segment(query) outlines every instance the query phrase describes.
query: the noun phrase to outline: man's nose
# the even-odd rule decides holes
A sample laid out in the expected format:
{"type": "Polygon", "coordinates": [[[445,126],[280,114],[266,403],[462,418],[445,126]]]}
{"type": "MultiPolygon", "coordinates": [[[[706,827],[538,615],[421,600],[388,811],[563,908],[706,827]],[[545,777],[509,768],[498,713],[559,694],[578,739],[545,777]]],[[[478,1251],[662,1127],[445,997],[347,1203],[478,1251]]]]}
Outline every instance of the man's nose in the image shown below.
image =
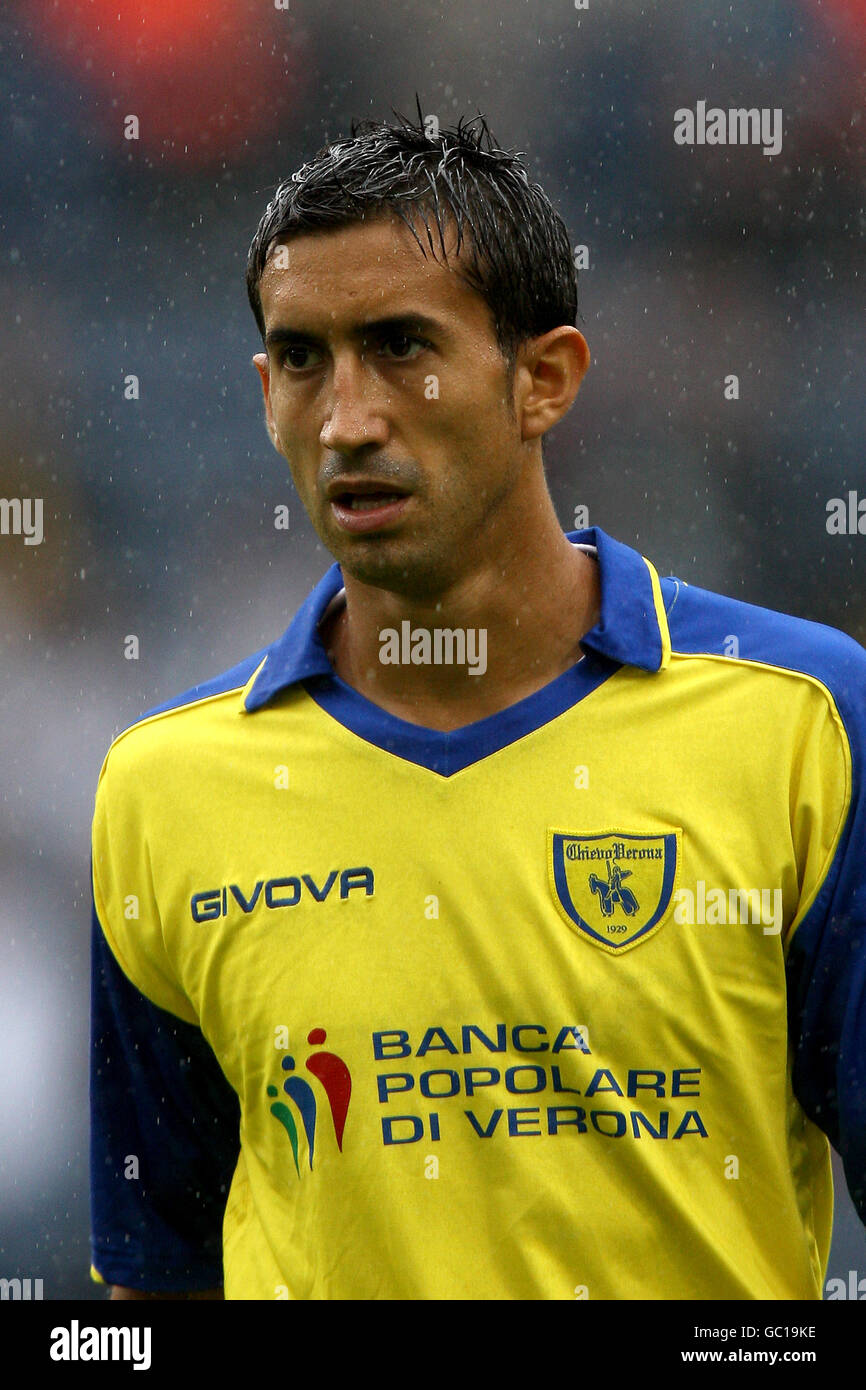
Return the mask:
{"type": "Polygon", "coordinates": [[[341,357],[335,364],[320,439],[323,446],[336,452],[350,452],[366,445],[382,446],[388,442],[389,428],[386,416],[387,399],[381,380],[377,381],[376,374],[360,355],[341,357]]]}

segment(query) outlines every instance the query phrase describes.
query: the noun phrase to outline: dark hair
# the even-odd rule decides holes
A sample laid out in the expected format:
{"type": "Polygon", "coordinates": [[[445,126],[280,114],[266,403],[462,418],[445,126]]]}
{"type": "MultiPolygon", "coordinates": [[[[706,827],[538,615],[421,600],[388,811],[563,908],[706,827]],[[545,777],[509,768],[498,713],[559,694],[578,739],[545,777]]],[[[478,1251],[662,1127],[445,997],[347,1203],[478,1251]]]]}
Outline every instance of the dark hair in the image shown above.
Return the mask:
{"type": "Polygon", "coordinates": [[[445,260],[444,231],[449,220],[456,224],[456,255],[466,241],[468,256],[461,257],[455,271],[483,297],[491,311],[497,344],[511,367],[519,344],[562,324],[574,325],[577,314],[577,280],[567,228],[540,186],[530,181],[519,152],[502,150],[495,142],[482,115],[428,136],[419,102],[417,125],[395,111],[399,125],[366,120],[352,123],[350,137],[327,145],[278,187],[263,216],[248,252],[247,292],[262,337],[265,330],[259,285],[271,246],[322,229],[348,225],[392,212],[404,221],[427,254],[414,225],[418,219],[424,224],[431,253],[436,256],[429,218],[432,213],[445,260]]]}

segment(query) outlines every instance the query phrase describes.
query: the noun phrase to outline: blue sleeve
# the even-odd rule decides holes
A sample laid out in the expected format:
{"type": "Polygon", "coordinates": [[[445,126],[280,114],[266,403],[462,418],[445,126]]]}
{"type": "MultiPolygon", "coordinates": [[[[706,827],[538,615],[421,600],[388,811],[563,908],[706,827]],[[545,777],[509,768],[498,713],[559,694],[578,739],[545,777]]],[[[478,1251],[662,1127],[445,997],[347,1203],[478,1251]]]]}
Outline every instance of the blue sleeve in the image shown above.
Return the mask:
{"type": "Polygon", "coordinates": [[[91,1158],[92,1267],[105,1282],[151,1292],[196,1292],[223,1286],[222,1219],[239,1148],[239,1103],[199,1029],[150,1003],[124,975],[107,944],[94,907],[92,917],[91,1158]]]}
{"type": "Polygon", "coordinates": [[[866,681],[861,663],[835,695],[849,740],[852,763],[852,787],[849,811],[835,855],[815,901],[795,932],[788,958],[789,1026],[794,1052],[793,1087],[807,1116],[822,1129],[842,1157],[849,1193],[862,1221],[866,1224],[866,794],[863,775],[866,764],[866,681]]]}

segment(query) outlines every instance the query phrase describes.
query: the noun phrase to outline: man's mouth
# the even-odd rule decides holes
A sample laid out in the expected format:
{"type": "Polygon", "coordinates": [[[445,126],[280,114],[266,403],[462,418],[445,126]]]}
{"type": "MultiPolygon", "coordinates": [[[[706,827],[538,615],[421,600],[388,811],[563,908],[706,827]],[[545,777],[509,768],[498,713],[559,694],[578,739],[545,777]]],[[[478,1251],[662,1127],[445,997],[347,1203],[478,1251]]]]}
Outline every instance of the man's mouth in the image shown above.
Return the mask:
{"type": "Polygon", "coordinates": [[[341,493],[334,500],[343,507],[356,511],[367,511],[376,509],[403,499],[404,494],[382,492],[361,494],[355,493],[341,493]]]}
{"type": "Polygon", "coordinates": [[[397,521],[410,501],[410,494],[392,490],[378,480],[359,480],[348,486],[334,482],[328,490],[328,499],[332,514],[340,528],[345,531],[359,533],[370,531],[397,521]]]}

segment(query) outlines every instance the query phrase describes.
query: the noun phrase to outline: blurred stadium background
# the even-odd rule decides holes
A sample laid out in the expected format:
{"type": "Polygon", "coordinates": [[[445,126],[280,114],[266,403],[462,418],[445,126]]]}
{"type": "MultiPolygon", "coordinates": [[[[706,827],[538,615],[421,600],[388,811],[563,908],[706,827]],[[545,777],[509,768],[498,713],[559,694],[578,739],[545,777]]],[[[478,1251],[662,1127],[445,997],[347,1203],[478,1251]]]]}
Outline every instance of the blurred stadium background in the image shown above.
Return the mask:
{"type": "MultiPolygon", "coordinates": [[[[482,110],[501,143],[521,149],[591,258],[580,278],[580,321],[595,361],[574,409],[548,442],[548,476],[564,527],[584,505],[591,521],[650,556],[664,574],[836,626],[866,641],[866,537],[826,534],[826,501],[866,486],[864,463],[864,119],[866,0],[670,0],[640,4],[633,0],[508,0],[458,4],[289,0],[89,0],[7,0],[0,23],[0,294],[0,497],[44,498],[44,543],[0,536],[0,1008],[0,1276],[43,1278],[46,1299],[102,1297],[88,1279],[87,1046],[89,825],[96,779],[111,737],[147,707],[227,667],[280,633],[328,562],[265,435],[251,355],[259,347],[243,284],[246,249],[274,184],[357,117],[415,110],[415,92],[443,124],[482,110]],[[784,109],[784,149],[772,160],[757,149],[674,145],[673,111],[697,103],[784,109]],[[728,372],[740,375],[741,400],[725,401],[721,383],[728,372]],[[290,505],[290,532],[273,529],[276,504],[290,505]],[[124,660],[124,637],[139,635],[140,660],[124,660]],[[139,117],[139,140],[123,137],[127,115],[139,117]],[[127,375],[139,377],[139,400],[124,399],[127,375]]],[[[841,1183],[829,1277],[866,1276],[866,1237],[841,1183]]]]}

